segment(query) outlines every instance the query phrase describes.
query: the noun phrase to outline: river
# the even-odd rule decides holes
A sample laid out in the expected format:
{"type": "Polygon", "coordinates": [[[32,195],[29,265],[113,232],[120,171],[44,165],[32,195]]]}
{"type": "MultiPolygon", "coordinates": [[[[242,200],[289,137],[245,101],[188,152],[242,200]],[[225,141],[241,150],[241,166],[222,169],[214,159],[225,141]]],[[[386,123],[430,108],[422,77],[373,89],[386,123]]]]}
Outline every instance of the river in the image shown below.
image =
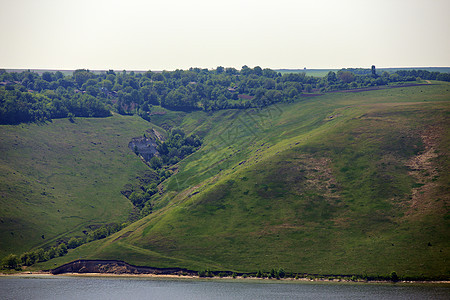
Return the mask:
{"type": "Polygon", "coordinates": [[[38,276],[33,277],[2,276],[0,280],[0,299],[409,299],[450,299],[450,284],[386,284],[298,282],[259,280],[204,280],[137,278],[117,277],[113,278],[103,277],[38,276]]]}

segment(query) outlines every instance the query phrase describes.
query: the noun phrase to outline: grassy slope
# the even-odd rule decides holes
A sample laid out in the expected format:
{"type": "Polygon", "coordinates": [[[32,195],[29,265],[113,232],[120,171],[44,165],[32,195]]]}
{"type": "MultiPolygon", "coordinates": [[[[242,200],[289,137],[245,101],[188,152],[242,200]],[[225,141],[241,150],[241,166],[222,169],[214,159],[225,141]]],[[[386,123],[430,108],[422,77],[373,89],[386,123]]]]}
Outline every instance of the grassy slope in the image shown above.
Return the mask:
{"type": "Polygon", "coordinates": [[[188,130],[205,135],[204,147],[180,164],[178,173],[165,183],[165,195],[154,200],[157,211],[107,239],[83,246],[63,257],[41,265],[47,267],[78,258],[122,259],[135,264],[164,267],[175,266],[196,269],[206,268],[245,271],[268,270],[281,267],[289,271],[328,274],[334,273],[385,274],[394,270],[403,275],[449,275],[448,194],[449,173],[448,151],[449,147],[448,120],[450,94],[448,84],[346,94],[332,94],[300,101],[294,104],[273,106],[260,111],[223,111],[208,115],[200,112],[191,114],[175,113],[152,120],[160,124],[180,124],[188,130]]]}
{"type": "Polygon", "coordinates": [[[55,244],[55,239],[70,235],[79,235],[86,225],[125,220],[132,208],[131,203],[120,194],[120,189],[141,170],[146,168],[127,146],[132,137],[141,135],[150,125],[138,117],[125,117],[116,115],[110,118],[96,119],[76,119],[75,124],[66,119],[55,120],[51,123],[41,125],[33,124],[26,124],[15,126],[0,126],[0,256],[12,252],[20,253],[35,247],[55,244]]]}

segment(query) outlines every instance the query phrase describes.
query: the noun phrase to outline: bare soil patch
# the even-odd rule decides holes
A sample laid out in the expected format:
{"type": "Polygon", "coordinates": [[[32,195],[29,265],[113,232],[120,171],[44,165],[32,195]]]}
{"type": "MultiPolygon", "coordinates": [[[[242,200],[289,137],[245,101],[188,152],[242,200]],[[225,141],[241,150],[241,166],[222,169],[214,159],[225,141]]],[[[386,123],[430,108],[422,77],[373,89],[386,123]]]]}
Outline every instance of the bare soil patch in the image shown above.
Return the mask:
{"type": "Polygon", "coordinates": [[[449,200],[449,195],[441,194],[437,194],[440,184],[437,179],[440,174],[436,158],[440,155],[447,155],[447,153],[439,154],[438,148],[438,144],[444,131],[443,127],[431,126],[424,130],[421,135],[425,148],[423,152],[411,158],[406,164],[410,169],[409,174],[417,180],[417,187],[413,188],[408,209],[406,215],[409,216],[418,214],[419,215],[430,212],[437,209],[439,210],[444,209],[449,200]],[[436,201],[439,197],[442,201],[436,201]]]}

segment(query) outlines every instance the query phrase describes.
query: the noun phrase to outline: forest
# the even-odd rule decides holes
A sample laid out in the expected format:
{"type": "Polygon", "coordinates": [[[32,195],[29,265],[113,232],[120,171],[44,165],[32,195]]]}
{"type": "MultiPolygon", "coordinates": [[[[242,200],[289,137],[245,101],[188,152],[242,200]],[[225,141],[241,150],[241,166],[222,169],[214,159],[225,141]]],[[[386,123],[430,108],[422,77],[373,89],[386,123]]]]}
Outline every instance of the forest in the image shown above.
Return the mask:
{"type": "Polygon", "coordinates": [[[303,94],[323,93],[332,91],[372,87],[422,80],[431,80],[450,81],[450,74],[420,70],[400,70],[391,74],[386,71],[378,75],[375,69],[343,69],[335,73],[331,71],[324,77],[307,76],[303,73],[282,73],[266,68],[244,66],[240,69],[219,67],[213,70],[197,68],[182,70],[155,72],[150,71],[144,72],[118,72],[111,70],[104,72],[92,72],[86,69],[75,70],[71,75],[64,75],[61,71],[39,73],[28,71],[19,73],[0,70],[0,124],[18,124],[24,122],[43,122],[57,118],[92,117],[109,117],[112,111],[122,114],[137,114],[147,120],[151,118],[153,106],[159,106],[172,110],[190,111],[197,110],[212,111],[224,109],[235,109],[266,106],[274,103],[292,102],[303,94]]]}

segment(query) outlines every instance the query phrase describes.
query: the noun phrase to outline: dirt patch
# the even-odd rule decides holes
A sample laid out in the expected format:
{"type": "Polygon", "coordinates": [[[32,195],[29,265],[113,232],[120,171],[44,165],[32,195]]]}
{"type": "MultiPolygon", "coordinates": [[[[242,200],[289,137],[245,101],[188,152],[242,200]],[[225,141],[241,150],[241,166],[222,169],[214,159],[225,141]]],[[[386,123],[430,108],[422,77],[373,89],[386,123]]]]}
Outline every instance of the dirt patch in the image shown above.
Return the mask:
{"type": "MultiPolygon", "coordinates": [[[[438,157],[438,144],[441,137],[443,135],[444,129],[437,126],[431,126],[424,130],[421,134],[425,149],[419,154],[411,158],[406,164],[410,169],[409,174],[417,180],[416,187],[412,189],[409,205],[406,215],[410,216],[414,214],[422,214],[443,206],[448,203],[449,195],[437,195],[439,188],[439,183],[437,179],[440,176],[436,158],[438,157]],[[436,200],[438,197],[442,200],[440,205],[436,200]]],[[[447,155],[445,152],[440,155],[447,155]]]]}
{"type": "Polygon", "coordinates": [[[296,159],[300,158],[294,168],[294,172],[287,170],[286,174],[288,181],[292,182],[293,190],[299,195],[303,195],[306,193],[313,192],[321,195],[328,199],[338,198],[336,194],[337,188],[337,182],[332,172],[331,165],[331,159],[324,157],[317,157],[310,155],[304,154],[296,159]]]}

